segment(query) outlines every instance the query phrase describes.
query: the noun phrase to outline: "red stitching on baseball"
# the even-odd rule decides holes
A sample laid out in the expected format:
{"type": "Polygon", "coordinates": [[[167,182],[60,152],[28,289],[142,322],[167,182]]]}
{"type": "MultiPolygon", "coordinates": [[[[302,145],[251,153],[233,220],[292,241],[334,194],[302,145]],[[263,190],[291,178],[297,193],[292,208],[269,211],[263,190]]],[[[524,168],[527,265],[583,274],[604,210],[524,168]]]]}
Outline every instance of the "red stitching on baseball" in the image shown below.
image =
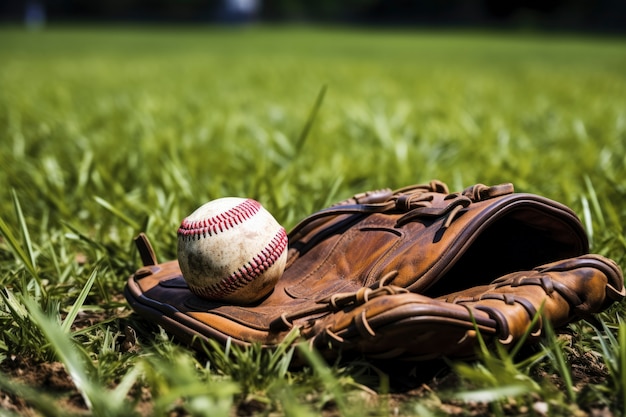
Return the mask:
{"type": "Polygon", "coordinates": [[[285,229],[281,227],[277,233],[260,253],[247,263],[242,266],[237,270],[217,283],[206,287],[192,286],[194,293],[210,299],[219,299],[228,296],[246,285],[262,274],[276,262],[285,249],[288,243],[288,238],[285,229]]]}
{"type": "Polygon", "coordinates": [[[261,206],[259,202],[251,199],[247,199],[232,208],[207,219],[193,221],[186,218],[182,221],[178,231],[178,235],[188,240],[197,239],[201,237],[212,236],[225,231],[237,225],[254,216],[260,210],[261,206]]]}

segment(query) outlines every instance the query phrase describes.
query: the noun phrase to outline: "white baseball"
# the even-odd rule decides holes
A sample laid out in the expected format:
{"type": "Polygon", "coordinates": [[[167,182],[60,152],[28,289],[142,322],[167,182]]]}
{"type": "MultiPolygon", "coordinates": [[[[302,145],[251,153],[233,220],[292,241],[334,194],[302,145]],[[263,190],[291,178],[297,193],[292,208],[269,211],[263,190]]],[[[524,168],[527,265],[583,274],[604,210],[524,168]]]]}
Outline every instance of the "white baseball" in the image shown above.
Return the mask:
{"type": "Polygon", "coordinates": [[[178,230],[178,260],[183,276],[192,292],[202,298],[244,304],[252,303],[267,295],[274,287],[284,270],[287,256],[287,236],[285,230],[259,202],[244,198],[229,197],[213,200],[203,205],[183,220],[178,230]]]}

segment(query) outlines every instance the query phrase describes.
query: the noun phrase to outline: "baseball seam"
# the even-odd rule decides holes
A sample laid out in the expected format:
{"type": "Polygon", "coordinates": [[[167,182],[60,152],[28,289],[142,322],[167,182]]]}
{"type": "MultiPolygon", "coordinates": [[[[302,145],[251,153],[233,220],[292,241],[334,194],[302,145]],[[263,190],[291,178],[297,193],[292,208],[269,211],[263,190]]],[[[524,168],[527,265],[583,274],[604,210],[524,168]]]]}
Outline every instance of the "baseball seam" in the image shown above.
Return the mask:
{"type": "Polygon", "coordinates": [[[288,238],[285,229],[281,227],[265,248],[260,251],[252,260],[244,264],[237,270],[217,283],[209,286],[204,287],[193,285],[190,286],[194,293],[201,296],[212,299],[218,299],[223,298],[233,293],[242,288],[269,269],[278,259],[284,251],[288,242],[288,238]]]}
{"type": "Polygon", "coordinates": [[[256,214],[260,210],[261,206],[259,202],[251,199],[247,199],[238,205],[215,216],[205,219],[193,221],[187,218],[183,220],[178,230],[178,235],[184,239],[188,240],[197,239],[204,237],[216,235],[236,226],[242,223],[256,214]]]}

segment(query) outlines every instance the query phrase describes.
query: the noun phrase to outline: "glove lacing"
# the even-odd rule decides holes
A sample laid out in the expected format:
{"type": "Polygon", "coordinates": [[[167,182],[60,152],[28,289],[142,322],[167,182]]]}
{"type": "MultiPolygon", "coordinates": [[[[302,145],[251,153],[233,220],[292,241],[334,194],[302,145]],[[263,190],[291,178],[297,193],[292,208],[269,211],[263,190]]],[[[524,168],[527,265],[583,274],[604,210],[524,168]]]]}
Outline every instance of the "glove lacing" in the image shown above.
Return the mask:
{"type": "MultiPolygon", "coordinates": [[[[371,287],[363,287],[356,291],[352,292],[338,293],[321,299],[316,302],[317,305],[288,313],[284,312],[278,317],[271,322],[270,327],[274,330],[287,330],[294,328],[294,321],[300,318],[309,316],[316,315],[316,319],[328,313],[336,312],[351,306],[357,306],[362,305],[377,297],[396,294],[409,293],[407,289],[389,284],[397,275],[398,271],[391,271],[385,275],[375,284],[371,287]]],[[[375,335],[369,326],[365,317],[361,317],[364,327],[369,329],[370,334],[375,335]]],[[[325,329],[331,334],[330,329],[325,329]]]]}
{"type": "Polygon", "coordinates": [[[393,191],[387,189],[379,190],[358,194],[351,198],[314,214],[305,219],[293,228],[289,235],[293,236],[310,223],[325,217],[343,214],[358,214],[387,213],[391,212],[406,213],[398,219],[395,226],[399,227],[418,218],[439,218],[445,216],[441,229],[446,230],[456,218],[462,209],[467,208],[470,204],[513,193],[513,185],[509,183],[492,186],[487,186],[483,184],[476,184],[467,188],[459,193],[450,193],[446,184],[438,180],[434,180],[429,183],[410,186],[393,191]],[[448,203],[442,207],[432,207],[435,195],[445,194],[443,200],[448,203]]]}

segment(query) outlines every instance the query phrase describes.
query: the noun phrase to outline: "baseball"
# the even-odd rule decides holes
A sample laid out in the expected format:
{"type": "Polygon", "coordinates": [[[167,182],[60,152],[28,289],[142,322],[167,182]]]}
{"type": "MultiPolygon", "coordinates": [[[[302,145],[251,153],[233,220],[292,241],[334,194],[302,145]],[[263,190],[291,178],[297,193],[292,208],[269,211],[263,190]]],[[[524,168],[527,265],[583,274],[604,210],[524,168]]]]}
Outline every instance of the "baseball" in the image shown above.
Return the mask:
{"type": "Polygon", "coordinates": [[[183,220],[178,230],[178,260],[184,278],[193,293],[206,299],[243,304],[250,304],[262,298],[271,292],[284,270],[287,256],[287,236],[285,230],[260,203],[252,199],[232,197],[215,199],[203,205],[183,220]]]}

